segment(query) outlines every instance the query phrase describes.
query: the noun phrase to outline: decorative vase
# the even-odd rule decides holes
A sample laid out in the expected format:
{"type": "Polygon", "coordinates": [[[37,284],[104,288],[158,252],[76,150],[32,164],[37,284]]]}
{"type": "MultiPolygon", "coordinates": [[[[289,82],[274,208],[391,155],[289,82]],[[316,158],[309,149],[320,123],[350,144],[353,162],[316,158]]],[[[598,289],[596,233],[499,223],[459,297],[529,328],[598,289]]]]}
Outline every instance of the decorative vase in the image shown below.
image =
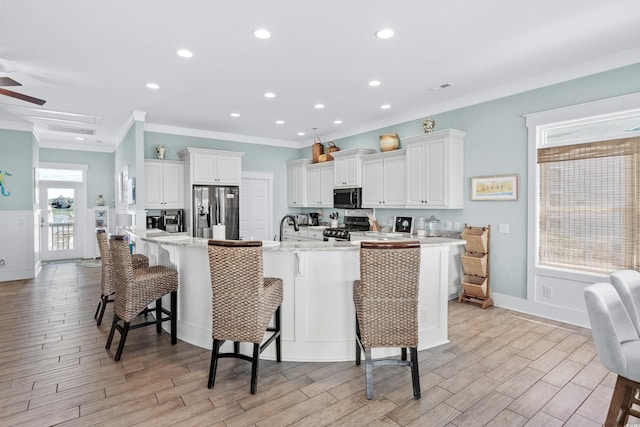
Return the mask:
{"type": "Polygon", "coordinates": [[[164,160],[166,152],[166,147],[162,145],[157,145],[156,148],[157,159],[164,160]]]}
{"type": "Polygon", "coordinates": [[[103,197],[103,195],[99,194],[95,202],[95,205],[98,206],[103,206],[105,205],[105,201],[103,197]]]}
{"type": "Polygon", "coordinates": [[[430,133],[434,131],[435,129],[435,121],[433,118],[429,117],[423,120],[423,128],[425,133],[430,133]]]}

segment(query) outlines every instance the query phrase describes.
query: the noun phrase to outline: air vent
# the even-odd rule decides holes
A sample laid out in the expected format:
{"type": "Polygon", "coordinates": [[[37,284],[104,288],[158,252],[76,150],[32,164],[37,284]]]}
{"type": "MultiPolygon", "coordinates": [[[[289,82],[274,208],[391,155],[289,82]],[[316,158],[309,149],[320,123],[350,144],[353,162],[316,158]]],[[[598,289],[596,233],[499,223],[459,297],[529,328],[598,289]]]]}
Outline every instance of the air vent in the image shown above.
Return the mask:
{"type": "Polygon", "coordinates": [[[96,135],[96,129],[78,128],[65,126],[49,124],[48,123],[47,128],[52,131],[69,133],[85,135],[96,135]]]}

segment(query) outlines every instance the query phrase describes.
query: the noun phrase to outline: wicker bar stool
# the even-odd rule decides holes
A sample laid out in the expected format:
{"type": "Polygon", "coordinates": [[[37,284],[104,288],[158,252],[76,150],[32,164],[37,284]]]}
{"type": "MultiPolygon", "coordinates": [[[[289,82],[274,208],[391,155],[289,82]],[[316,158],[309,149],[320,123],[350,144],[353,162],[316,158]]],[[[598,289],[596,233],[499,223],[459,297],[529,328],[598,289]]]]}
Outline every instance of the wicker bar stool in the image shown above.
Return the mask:
{"type": "Polygon", "coordinates": [[[115,331],[119,331],[121,335],[120,342],[115,357],[116,362],[120,360],[129,330],[156,324],[157,334],[161,333],[161,323],[165,321],[171,321],[171,344],[175,345],[177,341],[177,302],[178,274],[176,270],[163,266],[153,266],[133,270],[132,259],[125,236],[115,235],[110,238],[110,248],[115,279],[114,312],[113,322],[106,345],[106,349],[110,348],[115,331]],[[146,307],[155,301],[155,320],[131,325],[131,321],[139,314],[145,311],[146,307]],[[170,311],[163,308],[161,299],[165,294],[170,294],[170,311]],[[122,319],[123,325],[118,324],[122,319]]]}
{"type": "MultiPolygon", "coordinates": [[[[96,229],[96,236],[102,264],[101,279],[101,291],[100,296],[94,317],[97,326],[100,327],[107,304],[113,302],[112,296],[115,291],[114,277],[110,252],[107,233],[104,229],[96,229]]],[[[145,255],[139,254],[135,254],[131,256],[133,269],[148,267],[149,261],[145,255]]]]}
{"type": "Polygon", "coordinates": [[[372,374],[373,366],[384,365],[411,366],[412,381],[414,398],[418,400],[421,396],[417,353],[418,337],[418,303],[420,268],[420,245],[418,241],[392,242],[372,242],[362,241],[360,252],[360,280],[354,281],[353,297],[356,311],[356,366],[361,364],[361,351],[365,352],[366,399],[373,399],[373,383],[372,374]],[[401,347],[401,360],[391,358],[372,360],[371,349],[381,347],[401,347]],[[407,362],[407,348],[410,348],[411,360],[407,362]]]}
{"type": "Polygon", "coordinates": [[[262,241],[209,240],[208,247],[212,293],[212,331],[213,345],[208,384],[208,388],[213,388],[215,380],[218,359],[232,357],[252,362],[251,383],[250,392],[255,395],[257,387],[257,377],[260,354],[275,340],[277,361],[281,362],[281,346],[280,337],[281,321],[280,308],[283,297],[283,284],[281,278],[263,278],[262,241]],[[240,342],[253,343],[253,355],[249,356],[240,353],[240,342]],[[234,341],[234,348],[232,353],[220,353],[220,346],[226,341],[234,341]],[[274,327],[267,326],[275,313],[274,327]],[[263,342],[267,331],[272,334],[263,342]]]}
{"type": "Polygon", "coordinates": [[[640,412],[634,405],[639,403],[636,397],[640,386],[640,338],[620,296],[612,285],[608,283],[596,283],[585,288],[584,294],[593,337],[598,355],[603,365],[618,376],[616,382],[604,426],[622,426],[627,425],[629,416],[640,417],[640,412]]]}

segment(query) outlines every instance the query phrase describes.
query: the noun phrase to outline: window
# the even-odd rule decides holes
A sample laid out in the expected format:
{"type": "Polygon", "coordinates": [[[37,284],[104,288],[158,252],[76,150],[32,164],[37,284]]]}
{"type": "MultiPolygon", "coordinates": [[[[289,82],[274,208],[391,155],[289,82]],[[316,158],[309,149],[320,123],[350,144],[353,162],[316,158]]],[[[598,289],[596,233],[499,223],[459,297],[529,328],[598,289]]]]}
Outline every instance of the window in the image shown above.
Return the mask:
{"type": "Polygon", "coordinates": [[[538,256],[539,265],[605,273],[622,269],[635,269],[638,265],[638,246],[640,240],[638,236],[640,173],[640,137],[634,137],[601,141],[539,148],[537,153],[539,188],[539,206],[538,229],[539,233],[538,256]]]}

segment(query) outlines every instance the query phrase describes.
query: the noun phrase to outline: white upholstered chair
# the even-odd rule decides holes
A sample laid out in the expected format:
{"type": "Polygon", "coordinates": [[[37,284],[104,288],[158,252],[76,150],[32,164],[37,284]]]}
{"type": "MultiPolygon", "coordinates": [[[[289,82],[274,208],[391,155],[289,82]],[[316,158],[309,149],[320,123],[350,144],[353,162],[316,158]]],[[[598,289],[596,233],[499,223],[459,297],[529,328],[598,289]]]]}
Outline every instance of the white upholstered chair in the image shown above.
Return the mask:
{"type": "Polygon", "coordinates": [[[635,396],[640,386],[640,338],[622,301],[615,288],[610,283],[596,283],[585,288],[584,294],[588,313],[592,329],[592,333],[600,361],[610,370],[618,375],[605,424],[605,426],[621,426],[626,424],[629,416],[640,417],[640,412],[632,406],[639,403],[635,396]]]}

